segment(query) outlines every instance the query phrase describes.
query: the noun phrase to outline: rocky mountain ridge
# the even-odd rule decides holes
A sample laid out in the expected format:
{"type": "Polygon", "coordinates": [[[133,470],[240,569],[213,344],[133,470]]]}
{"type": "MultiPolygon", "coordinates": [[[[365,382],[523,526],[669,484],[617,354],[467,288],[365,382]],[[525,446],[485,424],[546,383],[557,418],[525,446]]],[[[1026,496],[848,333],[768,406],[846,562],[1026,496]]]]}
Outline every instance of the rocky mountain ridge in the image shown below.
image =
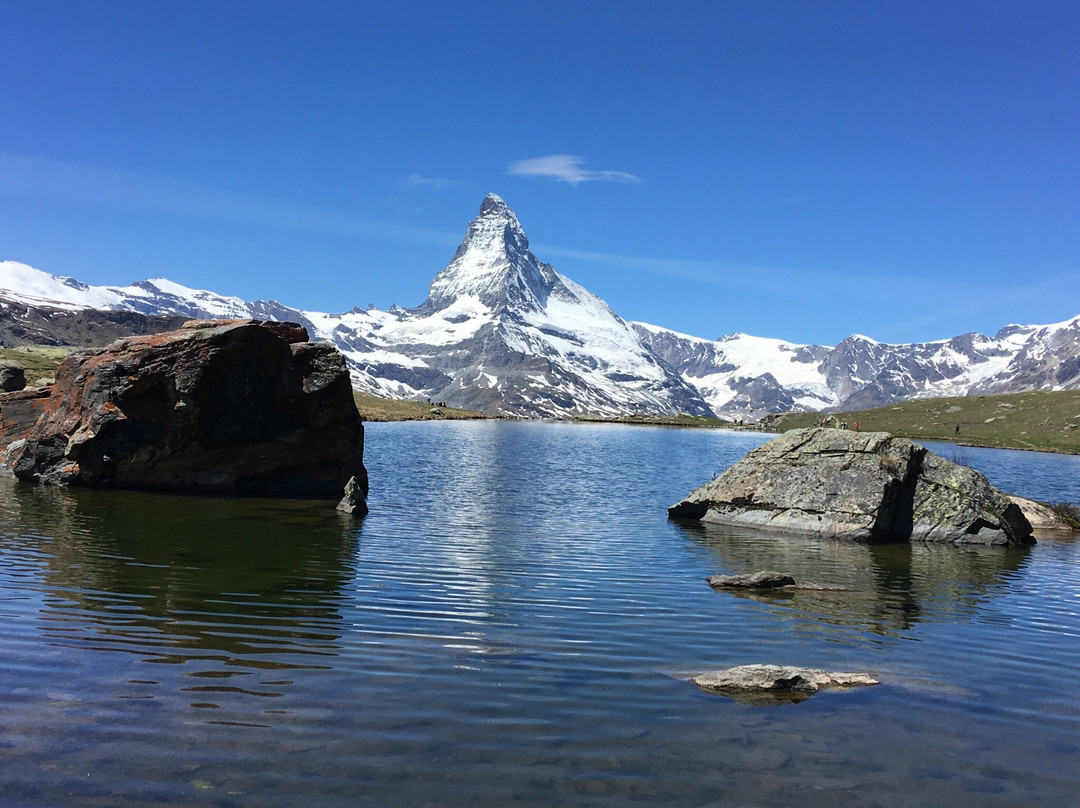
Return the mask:
{"type": "MultiPolygon", "coordinates": [[[[549,417],[684,413],[752,419],[771,412],[877,406],[908,398],[1080,387],[1080,317],[1051,326],[1007,326],[992,338],[974,333],[936,342],[891,345],[853,334],[835,346],[803,345],[737,333],[713,341],[642,323],[626,323],[601,299],[535,257],[516,214],[495,194],[486,197],[449,264],[434,277],[424,302],[412,309],[355,309],[337,314],[304,311],[273,301],[248,301],[184,287],[160,277],[123,287],[96,287],[9,261],[0,263],[0,340],[50,333],[48,324],[90,311],[129,312],[140,317],[215,317],[291,321],[305,326],[315,339],[333,343],[345,356],[355,388],[381,396],[433,400],[500,414],[549,417]]],[[[138,321],[138,329],[154,330],[157,323],[138,321]]]]}

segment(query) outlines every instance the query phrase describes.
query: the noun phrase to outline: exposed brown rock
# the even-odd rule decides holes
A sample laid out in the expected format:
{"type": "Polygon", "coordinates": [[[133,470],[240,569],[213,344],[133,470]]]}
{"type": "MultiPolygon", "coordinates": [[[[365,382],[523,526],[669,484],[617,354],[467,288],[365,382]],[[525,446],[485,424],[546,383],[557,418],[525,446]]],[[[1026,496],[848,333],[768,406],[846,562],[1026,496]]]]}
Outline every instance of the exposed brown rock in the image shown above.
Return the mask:
{"type": "Polygon", "coordinates": [[[103,351],[69,356],[61,365],[49,397],[0,398],[0,427],[9,466],[20,479],[48,483],[273,495],[339,496],[347,480],[354,475],[366,495],[368,478],[362,462],[363,427],[353,401],[349,377],[341,355],[329,344],[308,342],[306,330],[296,324],[243,321],[191,321],[176,331],[118,340],[103,351]],[[30,426],[26,424],[36,407],[39,415],[30,426]]]}
{"type": "Polygon", "coordinates": [[[1031,527],[1020,508],[973,469],[946,461],[909,440],[882,433],[817,428],[792,430],[757,448],[717,478],[693,491],[687,498],[668,509],[670,516],[767,530],[864,541],[893,541],[914,540],[960,543],[999,544],[1031,542],[1031,527]]]}

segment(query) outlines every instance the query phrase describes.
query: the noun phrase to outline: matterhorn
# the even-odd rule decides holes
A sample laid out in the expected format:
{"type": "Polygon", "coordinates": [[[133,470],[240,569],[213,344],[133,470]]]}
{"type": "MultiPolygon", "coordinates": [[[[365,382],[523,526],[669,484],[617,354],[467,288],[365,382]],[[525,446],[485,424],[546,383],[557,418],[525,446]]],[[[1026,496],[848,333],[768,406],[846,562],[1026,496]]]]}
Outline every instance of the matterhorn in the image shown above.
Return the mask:
{"type": "Polygon", "coordinates": [[[434,277],[426,300],[416,308],[358,311],[322,318],[314,325],[336,343],[350,361],[357,387],[376,394],[444,401],[451,405],[507,415],[561,417],[592,414],[610,416],[632,413],[712,415],[700,394],[646,347],[634,329],[615,314],[605,302],[536,258],[518,218],[499,196],[488,194],[449,265],[434,277]]]}
{"type": "MultiPolygon", "coordinates": [[[[416,308],[358,309],[336,315],[302,310],[272,300],[249,302],[155,278],[123,287],[93,286],[13,261],[0,261],[0,344],[96,345],[118,336],[172,328],[188,317],[269,319],[302,323],[314,339],[332,342],[345,354],[355,389],[385,397],[436,401],[497,415],[552,417],[692,414],[754,420],[769,412],[873,407],[913,398],[1080,388],[1080,316],[1048,326],[1007,325],[994,338],[972,333],[933,342],[894,345],[853,334],[834,346],[807,345],[737,333],[709,340],[641,322],[626,323],[601,299],[536,258],[517,216],[496,194],[487,195],[449,264],[434,277],[425,300],[416,308]]],[[[718,319],[731,316],[718,304],[718,319]]]]}

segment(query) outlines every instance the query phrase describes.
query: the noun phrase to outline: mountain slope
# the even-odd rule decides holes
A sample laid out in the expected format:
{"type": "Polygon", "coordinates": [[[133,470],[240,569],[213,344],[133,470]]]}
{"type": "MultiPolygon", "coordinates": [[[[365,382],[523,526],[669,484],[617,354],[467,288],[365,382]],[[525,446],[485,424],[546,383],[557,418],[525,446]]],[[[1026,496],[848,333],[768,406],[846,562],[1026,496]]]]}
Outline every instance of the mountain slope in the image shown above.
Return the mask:
{"type": "Polygon", "coordinates": [[[73,309],[97,308],[200,317],[250,317],[301,322],[315,338],[333,342],[345,354],[356,388],[379,395],[445,401],[454,406],[501,414],[539,416],[650,414],[712,414],[696,389],[644,345],[633,328],[615,314],[605,302],[534,256],[518,219],[499,197],[489,194],[448,266],[435,276],[425,301],[415,309],[359,310],[336,314],[301,311],[272,301],[250,303],[157,279],[122,287],[94,287],[8,261],[0,265],[0,299],[28,306],[73,309]]]}
{"type": "Polygon", "coordinates": [[[517,216],[497,195],[486,197],[449,264],[434,276],[425,301],[413,309],[353,310],[338,314],[304,311],[273,301],[248,301],[184,287],[160,277],[123,287],[95,287],[11,261],[0,262],[0,340],[87,344],[124,328],[141,331],[168,327],[153,316],[290,320],[306,326],[314,338],[334,343],[347,358],[355,388],[378,396],[438,401],[495,414],[558,417],[571,415],[694,414],[756,419],[767,413],[879,406],[906,399],[1080,387],[1080,317],[1050,326],[1008,326],[992,338],[973,333],[935,342],[892,345],[854,334],[834,346],[806,345],[736,333],[713,341],[642,323],[625,323],[604,301],[535,257],[517,216]]]}
{"type": "Polygon", "coordinates": [[[710,341],[639,323],[633,324],[645,343],[699,389],[714,412],[734,418],[789,411],[870,408],[910,399],[1040,390],[1080,388],[1080,316],[1064,323],[1047,326],[1008,326],[992,338],[973,333],[928,343],[886,344],[853,334],[834,347],[797,344],[736,334],[710,341]]]}
{"type": "Polygon", "coordinates": [[[338,344],[355,370],[354,379],[361,390],[404,397],[428,397],[458,406],[505,414],[555,416],[582,414],[671,413],[711,414],[698,392],[644,346],[635,331],[599,298],[535,258],[518,219],[498,196],[488,195],[449,265],[435,276],[425,302],[413,309],[354,311],[340,315],[306,314],[319,335],[338,344]]]}

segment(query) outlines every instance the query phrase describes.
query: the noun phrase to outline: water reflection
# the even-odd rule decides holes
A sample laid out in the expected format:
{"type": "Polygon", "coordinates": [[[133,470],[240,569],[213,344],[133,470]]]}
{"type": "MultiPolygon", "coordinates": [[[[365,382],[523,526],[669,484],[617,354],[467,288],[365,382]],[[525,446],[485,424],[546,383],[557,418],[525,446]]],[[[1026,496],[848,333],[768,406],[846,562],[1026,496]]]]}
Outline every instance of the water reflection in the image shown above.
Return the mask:
{"type": "Polygon", "coordinates": [[[53,645],[136,654],[145,662],[192,664],[185,674],[222,679],[251,670],[283,670],[326,665],[325,658],[337,655],[341,634],[340,593],[353,574],[352,562],[357,542],[355,526],[321,502],[282,500],[242,500],[129,492],[101,492],[35,487],[0,480],[0,545],[7,566],[29,565],[37,568],[33,578],[43,630],[53,645]]]}
{"type": "Polygon", "coordinates": [[[766,569],[791,574],[795,580],[837,589],[795,589],[770,593],[735,589],[723,594],[753,600],[825,627],[844,627],[883,636],[900,636],[921,621],[953,620],[972,613],[978,605],[1005,590],[1008,582],[1029,562],[1031,547],[959,547],[917,543],[867,544],[747,531],[720,525],[685,523],[678,526],[687,537],[715,557],[719,570],[731,574],[747,574],[766,569]]]}

